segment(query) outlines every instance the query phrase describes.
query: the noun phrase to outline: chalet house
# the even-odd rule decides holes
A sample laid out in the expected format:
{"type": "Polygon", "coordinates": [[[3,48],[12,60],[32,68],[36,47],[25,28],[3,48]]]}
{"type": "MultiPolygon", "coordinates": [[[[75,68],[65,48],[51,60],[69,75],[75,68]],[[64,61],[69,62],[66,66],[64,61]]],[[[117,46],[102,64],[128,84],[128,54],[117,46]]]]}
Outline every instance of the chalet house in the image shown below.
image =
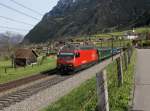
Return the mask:
{"type": "Polygon", "coordinates": [[[33,64],[31,63],[36,63],[37,62],[37,58],[38,56],[34,50],[30,49],[18,49],[15,51],[14,60],[14,64],[17,66],[25,66],[33,64]]]}

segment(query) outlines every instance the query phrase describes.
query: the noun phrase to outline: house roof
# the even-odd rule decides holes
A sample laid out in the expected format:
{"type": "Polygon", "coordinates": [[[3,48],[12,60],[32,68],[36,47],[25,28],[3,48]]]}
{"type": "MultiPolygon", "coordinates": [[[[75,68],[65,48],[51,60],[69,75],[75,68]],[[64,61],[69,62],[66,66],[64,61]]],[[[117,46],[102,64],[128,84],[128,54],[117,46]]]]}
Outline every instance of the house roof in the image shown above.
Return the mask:
{"type": "Polygon", "coordinates": [[[33,54],[37,57],[39,56],[37,54],[34,50],[30,49],[17,49],[15,52],[15,58],[25,59],[29,58],[33,56],[33,54]]]}

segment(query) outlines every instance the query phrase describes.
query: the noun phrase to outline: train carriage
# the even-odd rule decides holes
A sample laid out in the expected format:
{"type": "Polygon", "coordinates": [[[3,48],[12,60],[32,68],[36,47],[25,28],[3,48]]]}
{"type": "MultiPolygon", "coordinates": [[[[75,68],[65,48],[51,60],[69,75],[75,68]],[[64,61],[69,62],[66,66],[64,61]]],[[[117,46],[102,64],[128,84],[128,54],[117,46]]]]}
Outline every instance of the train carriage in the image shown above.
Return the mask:
{"type": "Polygon", "coordinates": [[[99,61],[103,60],[111,56],[112,55],[111,51],[112,53],[112,49],[110,48],[97,48],[99,55],[99,61]]]}

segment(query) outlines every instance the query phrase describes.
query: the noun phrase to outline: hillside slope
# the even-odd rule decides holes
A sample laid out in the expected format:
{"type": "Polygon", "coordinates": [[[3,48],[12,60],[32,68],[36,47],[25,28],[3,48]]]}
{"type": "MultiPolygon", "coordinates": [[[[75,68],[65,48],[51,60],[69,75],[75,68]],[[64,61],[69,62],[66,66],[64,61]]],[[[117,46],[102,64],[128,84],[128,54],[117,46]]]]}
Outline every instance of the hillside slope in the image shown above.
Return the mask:
{"type": "Polygon", "coordinates": [[[26,36],[24,40],[24,42],[33,42],[37,43],[40,42],[44,42],[50,39],[66,37],[80,35],[87,34],[91,34],[101,32],[106,32],[115,29],[127,27],[134,27],[139,26],[148,25],[150,20],[146,17],[148,16],[149,18],[150,12],[149,14],[150,4],[150,0],[59,0],[58,4],[49,12],[45,14],[43,18],[26,36]],[[147,21],[145,24],[145,20],[147,21]]]}

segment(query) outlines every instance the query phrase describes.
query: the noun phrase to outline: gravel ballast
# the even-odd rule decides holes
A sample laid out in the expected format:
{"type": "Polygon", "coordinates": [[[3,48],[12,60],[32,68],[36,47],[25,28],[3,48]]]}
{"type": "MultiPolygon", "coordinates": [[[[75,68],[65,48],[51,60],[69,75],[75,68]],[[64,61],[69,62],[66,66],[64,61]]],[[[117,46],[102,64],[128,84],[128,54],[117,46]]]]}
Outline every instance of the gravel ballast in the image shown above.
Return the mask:
{"type": "MultiPolygon", "coordinates": [[[[96,73],[102,69],[110,63],[111,63],[112,59],[111,58],[107,60],[88,69],[80,72],[81,73],[77,74],[71,78],[68,79],[62,82],[44,90],[32,96],[31,97],[24,100],[19,103],[14,104],[16,105],[12,105],[9,107],[4,109],[3,111],[36,111],[40,110],[44,108],[50,104],[57,101],[58,100],[62,97],[70,92],[75,88],[79,87],[81,84],[89,79],[90,79],[96,75],[96,73]]],[[[120,55],[118,55],[114,57],[114,61],[118,56],[120,55]]]]}

